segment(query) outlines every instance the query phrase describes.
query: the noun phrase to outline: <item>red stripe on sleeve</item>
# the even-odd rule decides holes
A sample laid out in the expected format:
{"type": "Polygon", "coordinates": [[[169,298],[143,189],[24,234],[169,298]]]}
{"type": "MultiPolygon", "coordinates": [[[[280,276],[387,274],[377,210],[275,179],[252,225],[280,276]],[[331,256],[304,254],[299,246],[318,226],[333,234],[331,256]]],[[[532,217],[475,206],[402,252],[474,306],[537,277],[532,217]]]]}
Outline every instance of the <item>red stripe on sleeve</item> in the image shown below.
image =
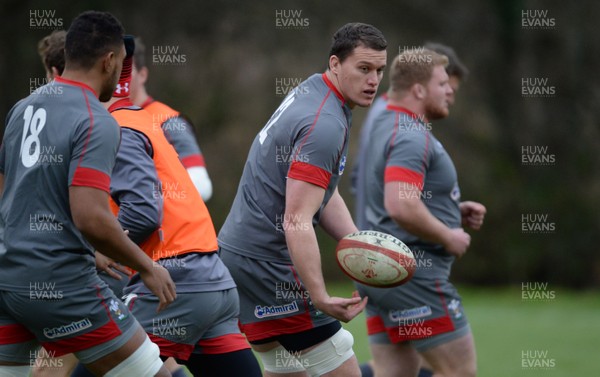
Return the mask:
{"type": "Polygon", "coordinates": [[[196,167],[205,167],[205,161],[203,155],[198,154],[194,154],[186,157],[181,158],[181,162],[185,168],[196,167]]]}
{"type": "Polygon", "coordinates": [[[421,187],[423,186],[424,177],[422,174],[406,168],[400,167],[396,167],[392,166],[385,169],[384,178],[385,183],[400,181],[416,185],[416,186],[421,187]]]}
{"type": "Polygon", "coordinates": [[[81,167],[77,167],[72,180],[71,186],[83,186],[95,188],[100,189],[107,192],[110,192],[110,176],[98,170],[90,168],[81,167]]]}
{"type": "Polygon", "coordinates": [[[329,185],[330,180],[332,174],[323,169],[313,165],[304,162],[294,161],[291,165],[288,173],[288,177],[310,183],[316,185],[326,190],[329,185]]]}

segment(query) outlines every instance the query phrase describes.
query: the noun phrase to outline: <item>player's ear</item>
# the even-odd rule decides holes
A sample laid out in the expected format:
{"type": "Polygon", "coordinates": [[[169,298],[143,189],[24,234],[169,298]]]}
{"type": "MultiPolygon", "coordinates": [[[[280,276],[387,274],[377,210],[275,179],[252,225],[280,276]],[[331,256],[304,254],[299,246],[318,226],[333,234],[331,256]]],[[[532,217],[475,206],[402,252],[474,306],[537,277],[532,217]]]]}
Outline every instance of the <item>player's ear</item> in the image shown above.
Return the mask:
{"type": "Polygon", "coordinates": [[[331,55],[329,58],[329,69],[333,74],[337,75],[339,72],[339,67],[341,63],[339,59],[336,55],[331,55]]]}
{"type": "Polygon", "coordinates": [[[51,75],[52,79],[60,75],[59,69],[54,66],[52,66],[51,69],[51,75]]]}
{"type": "Polygon", "coordinates": [[[102,56],[102,67],[104,72],[113,73],[111,72],[115,69],[116,63],[116,55],[114,51],[110,50],[102,56]]]}
{"type": "Polygon", "coordinates": [[[148,78],[149,72],[148,68],[144,66],[140,69],[138,71],[139,80],[142,85],[144,85],[146,82],[148,78]]]}
{"type": "Polygon", "coordinates": [[[411,88],[411,90],[416,99],[422,100],[426,97],[427,93],[426,87],[419,83],[415,83],[411,88]]]}

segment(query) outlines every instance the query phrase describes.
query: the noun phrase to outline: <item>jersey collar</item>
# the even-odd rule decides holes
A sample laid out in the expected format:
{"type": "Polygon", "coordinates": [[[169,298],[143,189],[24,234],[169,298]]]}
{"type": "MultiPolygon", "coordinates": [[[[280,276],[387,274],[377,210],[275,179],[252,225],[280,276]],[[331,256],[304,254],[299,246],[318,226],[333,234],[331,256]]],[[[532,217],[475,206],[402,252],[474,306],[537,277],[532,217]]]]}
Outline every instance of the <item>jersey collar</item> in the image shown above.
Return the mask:
{"type": "Polygon", "coordinates": [[[335,86],[329,79],[326,74],[327,73],[323,73],[322,76],[322,78],[327,86],[333,91],[340,100],[342,103],[342,105],[344,105],[346,101],[342,95],[335,86]]]}
{"type": "Polygon", "coordinates": [[[54,79],[57,83],[58,82],[69,85],[77,86],[90,91],[97,97],[97,95],[95,91],[89,86],[88,85],[81,82],[71,80],[60,77],[62,76],[57,75],[54,79]]]}
{"type": "MultiPolygon", "coordinates": [[[[421,118],[416,114],[410,110],[407,109],[403,107],[399,106],[392,105],[388,103],[386,108],[389,110],[400,112],[404,113],[408,115],[412,118],[416,120],[421,120],[421,118]]],[[[427,120],[426,118],[423,119],[427,120]]]]}
{"type": "Polygon", "coordinates": [[[135,107],[133,103],[131,101],[129,97],[127,97],[118,100],[111,105],[109,106],[108,111],[111,113],[116,110],[127,108],[135,107]]]}

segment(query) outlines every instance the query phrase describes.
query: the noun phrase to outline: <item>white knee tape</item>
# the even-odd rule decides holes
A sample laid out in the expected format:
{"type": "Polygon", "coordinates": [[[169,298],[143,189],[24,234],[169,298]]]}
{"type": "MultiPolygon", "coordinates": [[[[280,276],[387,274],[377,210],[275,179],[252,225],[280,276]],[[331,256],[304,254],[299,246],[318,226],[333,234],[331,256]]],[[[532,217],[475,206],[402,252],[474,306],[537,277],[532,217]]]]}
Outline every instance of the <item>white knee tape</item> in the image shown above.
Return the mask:
{"type": "Polygon", "coordinates": [[[5,377],[28,377],[30,372],[30,367],[31,366],[28,365],[24,366],[0,366],[0,376],[5,377]]]}
{"type": "Polygon", "coordinates": [[[274,373],[286,373],[301,372],[305,370],[305,369],[295,355],[285,350],[281,345],[271,350],[264,352],[257,352],[262,361],[265,372],[266,371],[274,373]]]}
{"type": "Polygon", "coordinates": [[[163,364],[159,356],[159,349],[157,345],[151,342],[147,336],[142,345],[132,354],[118,365],[105,374],[105,377],[120,377],[143,376],[154,376],[159,371],[163,364]]]}
{"type": "Polygon", "coordinates": [[[300,361],[310,376],[320,376],[326,373],[333,371],[354,355],[353,348],[353,337],[351,333],[342,328],[330,338],[326,340],[311,350],[299,357],[300,361]]]}

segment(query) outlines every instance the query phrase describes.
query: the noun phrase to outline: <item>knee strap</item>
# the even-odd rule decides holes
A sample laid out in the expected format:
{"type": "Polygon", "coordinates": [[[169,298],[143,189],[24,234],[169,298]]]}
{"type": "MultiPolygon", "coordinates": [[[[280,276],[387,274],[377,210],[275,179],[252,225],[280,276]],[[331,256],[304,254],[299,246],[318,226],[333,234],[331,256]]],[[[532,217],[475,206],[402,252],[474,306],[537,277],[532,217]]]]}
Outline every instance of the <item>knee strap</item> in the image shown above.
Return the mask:
{"type": "Polygon", "coordinates": [[[154,376],[159,371],[163,364],[159,356],[159,348],[156,344],[152,343],[147,336],[146,339],[138,349],[126,359],[105,374],[105,377],[120,377],[143,376],[154,376]]]}

